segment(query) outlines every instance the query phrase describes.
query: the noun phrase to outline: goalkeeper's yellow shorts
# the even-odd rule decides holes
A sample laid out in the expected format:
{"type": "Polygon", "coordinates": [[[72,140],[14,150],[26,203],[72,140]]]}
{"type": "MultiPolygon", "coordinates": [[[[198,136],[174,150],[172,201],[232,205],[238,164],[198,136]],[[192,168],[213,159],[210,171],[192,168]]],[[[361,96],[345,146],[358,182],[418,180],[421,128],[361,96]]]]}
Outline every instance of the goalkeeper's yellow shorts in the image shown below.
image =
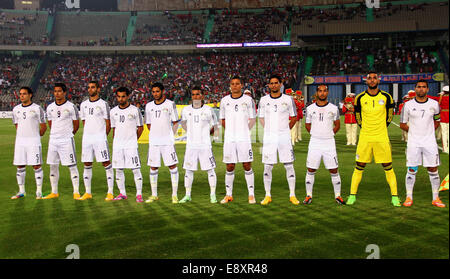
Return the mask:
{"type": "Polygon", "coordinates": [[[392,158],[391,145],[389,141],[379,142],[367,142],[360,139],[357,146],[356,153],[356,161],[363,163],[371,163],[374,157],[375,163],[392,163],[392,158]]]}

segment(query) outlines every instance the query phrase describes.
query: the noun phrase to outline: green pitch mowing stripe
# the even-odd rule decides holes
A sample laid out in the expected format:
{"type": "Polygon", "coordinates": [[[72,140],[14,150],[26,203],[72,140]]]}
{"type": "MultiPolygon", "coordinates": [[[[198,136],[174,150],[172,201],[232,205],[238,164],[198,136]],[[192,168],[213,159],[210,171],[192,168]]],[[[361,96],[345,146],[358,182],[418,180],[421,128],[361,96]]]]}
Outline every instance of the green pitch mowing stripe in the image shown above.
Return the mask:
{"type": "MultiPolygon", "coordinates": [[[[243,258],[248,259],[275,258],[365,258],[370,254],[365,252],[367,245],[374,244],[380,246],[380,258],[449,258],[449,209],[431,207],[431,187],[426,169],[419,167],[414,192],[414,205],[410,208],[395,208],[391,205],[389,188],[386,181],[383,169],[380,165],[370,164],[366,167],[355,204],[351,206],[340,206],[336,204],[329,172],[321,167],[316,174],[312,204],[295,206],[289,202],[289,191],[283,165],[275,165],[273,171],[272,194],[273,202],[267,206],[262,206],[258,203],[264,198],[263,167],[259,150],[261,143],[253,143],[256,205],[249,205],[247,199],[248,195],[242,165],[237,165],[234,187],[234,201],[226,205],[209,203],[209,188],[206,172],[195,172],[191,202],[183,205],[171,203],[171,183],[168,168],[160,168],[158,185],[159,201],[152,204],[139,204],[135,202],[135,188],[131,170],[125,170],[128,200],[115,202],[104,202],[107,190],[105,172],[100,163],[94,163],[92,185],[93,200],[79,201],[72,200],[72,186],[67,167],[60,167],[59,200],[34,200],[35,187],[34,172],[27,166],[26,185],[27,197],[17,200],[8,199],[18,190],[15,176],[16,170],[12,164],[14,147],[15,131],[10,119],[0,121],[0,219],[0,258],[66,258],[66,245],[77,244],[80,248],[80,258],[243,258]]],[[[342,127],[336,138],[343,197],[348,197],[355,156],[356,147],[345,145],[345,127],[342,120],[342,127]]],[[[389,130],[393,152],[393,164],[397,178],[400,199],[405,200],[405,143],[401,141],[401,131],[396,125],[390,125],[389,130]]],[[[295,146],[297,186],[296,192],[299,200],[305,198],[306,157],[309,137],[304,129],[303,140],[295,146]]],[[[221,200],[225,194],[224,180],[226,167],[222,162],[222,144],[212,144],[217,163],[217,199],[221,200]]],[[[148,146],[139,145],[144,183],[144,199],[150,196],[149,169],[146,165],[148,146]]],[[[184,171],[182,167],[185,145],[176,145],[180,165],[179,199],[184,196],[184,171]]],[[[80,191],[84,194],[84,186],[81,178],[83,167],[80,161],[82,128],[75,137],[80,175],[80,191]]],[[[438,168],[442,179],[448,172],[449,160],[448,154],[441,154],[442,165],[438,168]]],[[[44,192],[50,191],[48,164],[44,164],[44,192]]],[[[44,163],[47,158],[48,130],[43,139],[44,163]]],[[[449,206],[448,192],[441,192],[441,200],[449,206]]]]}

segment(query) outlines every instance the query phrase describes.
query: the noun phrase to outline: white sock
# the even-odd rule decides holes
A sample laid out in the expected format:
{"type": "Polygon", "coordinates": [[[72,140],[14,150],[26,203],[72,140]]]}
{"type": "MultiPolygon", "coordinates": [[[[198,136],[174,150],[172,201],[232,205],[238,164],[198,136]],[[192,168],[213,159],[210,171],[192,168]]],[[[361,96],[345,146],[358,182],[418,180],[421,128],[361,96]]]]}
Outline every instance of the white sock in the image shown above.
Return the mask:
{"type": "Polygon", "coordinates": [[[133,172],[136,189],[136,196],[142,195],[142,188],[143,184],[142,175],[140,169],[141,168],[139,168],[131,170],[133,171],[133,172]]]}
{"type": "Polygon", "coordinates": [[[315,176],[315,172],[312,173],[308,171],[307,172],[305,179],[306,189],[307,196],[310,196],[312,198],[313,187],[314,185],[315,176]]]}
{"type": "Polygon", "coordinates": [[[85,166],[84,169],[83,175],[83,179],[85,187],[85,189],[86,193],[91,194],[91,189],[92,171],[92,166],[85,166]]]}
{"type": "Polygon", "coordinates": [[[58,190],[59,174],[59,165],[53,164],[51,165],[50,166],[50,182],[52,190],[52,193],[57,194],[58,194],[58,190]]]}
{"type": "Polygon", "coordinates": [[[248,170],[250,171],[245,171],[245,179],[247,183],[247,185],[249,196],[254,196],[254,173],[252,169],[248,170]]]}
{"type": "Polygon", "coordinates": [[[72,165],[74,166],[69,166],[73,188],[73,193],[79,193],[79,174],[78,169],[76,165],[72,165]]]}
{"type": "Polygon", "coordinates": [[[116,182],[118,187],[121,194],[126,196],[125,182],[125,178],[124,171],[123,169],[116,169],[116,182]]]}
{"type": "Polygon", "coordinates": [[[331,180],[333,185],[335,196],[335,198],[339,197],[341,194],[341,180],[339,172],[335,174],[331,173],[331,180]]]}
{"type": "Polygon", "coordinates": [[[295,195],[295,187],[296,179],[294,167],[292,163],[288,164],[284,164],[286,171],[286,177],[288,182],[290,193],[290,197],[296,196],[295,195]]]}
{"type": "Polygon", "coordinates": [[[234,171],[228,172],[227,170],[226,173],[225,179],[226,191],[226,195],[228,196],[232,196],[233,189],[234,175],[234,171]]]}
{"type": "Polygon", "coordinates": [[[17,168],[17,174],[16,172],[17,181],[19,188],[19,193],[25,193],[25,181],[26,171],[26,167],[22,167],[24,168],[17,168]]]}
{"type": "Polygon", "coordinates": [[[34,170],[35,174],[36,186],[37,187],[36,194],[42,194],[42,189],[44,173],[41,167],[39,168],[34,170]]]}
{"type": "Polygon", "coordinates": [[[107,166],[106,165],[105,169],[107,181],[108,191],[109,194],[113,194],[114,180],[114,171],[112,167],[112,164],[111,164],[107,166]]]}
{"type": "Polygon", "coordinates": [[[431,183],[433,200],[436,200],[439,196],[440,180],[439,174],[437,170],[436,172],[428,172],[430,181],[431,183]]]}
{"type": "Polygon", "coordinates": [[[158,195],[157,189],[158,175],[158,170],[159,169],[155,170],[150,169],[150,175],[149,173],[151,189],[152,195],[153,196],[157,197],[158,195]]]}
{"type": "Polygon", "coordinates": [[[210,195],[213,196],[214,194],[214,197],[216,193],[217,177],[214,169],[210,169],[212,170],[208,170],[207,175],[208,173],[208,179],[210,187],[210,195]]]}
{"type": "Polygon", "coordinates": [[[177,196],[178,185],[179,179],[179,174],[178,169],[176,166],[175,168],[170,170],[172,186],[172,196],[177,196]]]}
{"type": "Polygon", "coordinates": [[[412,171],[409,167],[405,178],[405,182],[407,197],[411,199],[413,199],[413,189],[415,184],[416,176],[417,171],[412,171]]]}
{"type": "Polygon", "coordinates": [[[272,173],[273,165],[269,164],[265,164],[264,167],[264,174],[263,178],[265,191],[266,192],[266,196],[271,196],[271,191],[272,173]]]}
{"type": "Polygon", "coordinates": [[[186,196],[191,197],[191,192],[194,176],[194,172],[190,170],[186,170],[184,179],[184,183],[186,192],[186,196]]]}

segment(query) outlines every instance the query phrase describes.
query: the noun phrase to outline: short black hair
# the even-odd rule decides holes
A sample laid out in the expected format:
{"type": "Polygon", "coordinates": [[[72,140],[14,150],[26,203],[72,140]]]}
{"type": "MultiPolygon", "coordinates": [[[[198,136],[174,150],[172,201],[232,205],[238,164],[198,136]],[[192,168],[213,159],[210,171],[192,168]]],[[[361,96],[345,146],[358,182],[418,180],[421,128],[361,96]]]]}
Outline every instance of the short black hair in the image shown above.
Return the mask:
{"type": "Polygon", "coordinates": [[[270,80],[275,78],[278,79],[279,83],[282,83],[282,79],[281,76],[280,76],[277,74],[272,74],[269,78],[269,83],[270,81],[270,80]]]}
{"type": "Polygon", "coordinates": [[[374,71],[369,71],[367,75],[367,76],[371,74],[376,74],[378,78],[378,73],[374,71]]]}
{"type": "Polygon", "coordinates": [[[420,83],[426,83],[428,89],[429,86],[428,81],[423,79],[421,79],[417,81],[415,85],[416,88],[417,86],[417,84],[420,83]]]}
{"type": "Polygon", "coordinates": [[[90,81],[89,80],[88,84],[95,84],[97,88],[100,88],[99,83],[98,81],[94,80],[90,81]]]}
{"type": "Polygon", "coordinates": [[[328,85],[321,83],[322,84],[318,84],[316,89],[316,93],[318,91],[320,86],[325,86],[327,91],[329,90],[328,87],[328,85]]]}
{"type": "Polygon", "coordinates": [[[131,92],[130,91],[127,87],[120,87],[116,90],[116,94],[119,92],[125,92],[127,96],[129,96],[131,92]]]}
{"type": "Polygon", "coordinates": [[[191,90],[191,94],[194,90],[196,90],[200,91],[203,96],[203,91],[201,87],[197,85],[198,86],[194,86],[191,90]]]}
{"type": "Polygon", "coordinates": [[[67,92],[67,87],[64,83],[58,82],[54,84],[54,88],[57,87],[62,87],[60,88],[64,91],[62,92],[67,92]]]}
{"type": "Polygon", "coordinates": [[[233,80],[238,79],[242,85],[243,83],[244,85],[243,79],[239,76],[236,75],[232,77],[230,81],[233,80]]]}
{"type": "Polygon", "coordinates": [[[34,95],[34,93],[32,89],[31,88],[27,86],[24,86],[20,88],[19,91],[25,89],[23,90],[27,90],[28,94],[34,95]]]}
{"type": "Polygon", "coordinates": [[[160,82],[154,82],[156,83],[152,84],[151,89],[156,88],[154,87],[158,87],[161,91],[164,91],[164,87],[162,83],[160,82]]]}

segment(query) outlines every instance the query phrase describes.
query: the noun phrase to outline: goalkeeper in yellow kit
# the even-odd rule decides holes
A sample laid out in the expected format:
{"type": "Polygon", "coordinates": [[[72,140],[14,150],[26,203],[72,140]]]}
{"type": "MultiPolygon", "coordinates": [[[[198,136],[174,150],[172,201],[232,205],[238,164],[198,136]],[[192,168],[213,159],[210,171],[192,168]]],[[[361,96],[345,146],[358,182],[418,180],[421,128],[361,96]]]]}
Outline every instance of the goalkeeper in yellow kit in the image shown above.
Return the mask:
{"type": "Polygon", "coordinates": [[[388,135],[387,128],[392,120],[393,115],[394,103],[393,99],[389,93],[383,91],[378,88],[379,80],[378,74],[374,72],[369,72],[366,81],[368,89],[357,96],[355,100],[355,114],[357,122],[361,129],[356,152],[356,166],[352,178],[350,195],[346,204],[350,205],[355,204],[358,187],[361,180],[364,169],[367,163],[371,163],[373,157],[376,163],[381,163],[385,171],[386,178],[391,190],[392,198],[392,204],[395,206],[401,206],[397,192],[397,183],[395,174],[392,165],[392,160],[391,147],[388,135]]]}

